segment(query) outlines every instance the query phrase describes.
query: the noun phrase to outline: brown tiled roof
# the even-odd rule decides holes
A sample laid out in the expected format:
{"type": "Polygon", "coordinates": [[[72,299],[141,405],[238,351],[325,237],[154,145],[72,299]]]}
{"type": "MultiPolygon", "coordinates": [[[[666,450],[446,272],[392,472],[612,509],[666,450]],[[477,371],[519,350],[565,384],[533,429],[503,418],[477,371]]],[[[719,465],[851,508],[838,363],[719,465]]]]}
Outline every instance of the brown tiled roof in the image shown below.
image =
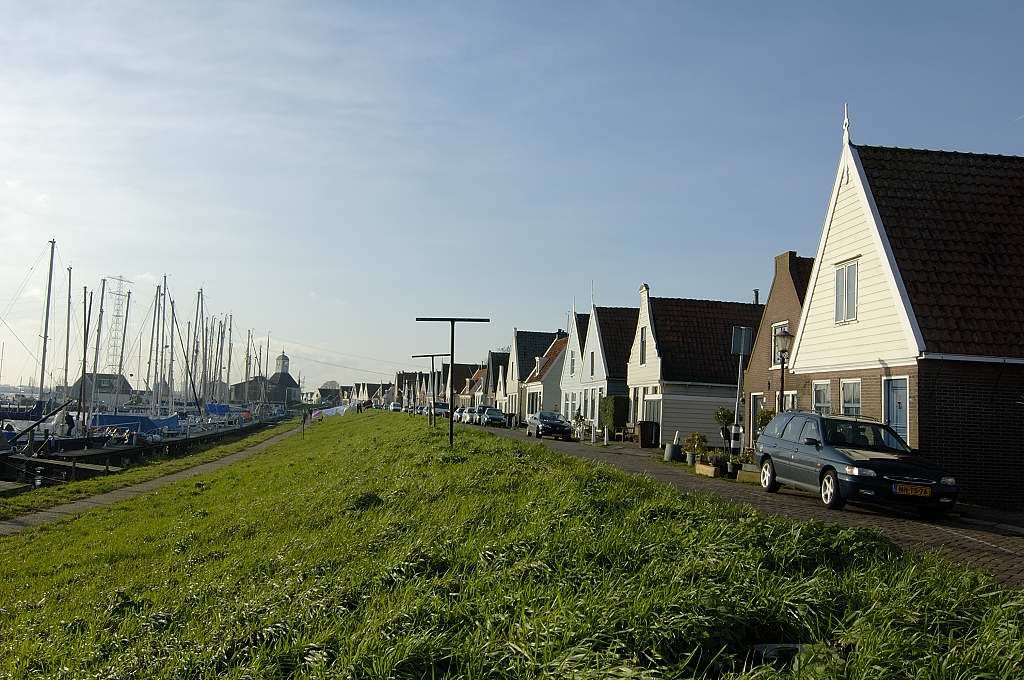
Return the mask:
{"type": "Polygon", "coordinates": [[[556,338],[565,334],[560,330],[556,332],[544,332],[515,330],[515,344],[517,355],[515,359],[515,371],[518,375],[508,377],[521,381],[525,381],[532,371],[535,364],[535,358],[542,355],[545,351],[556,338]]]}
{"type": "Polygon", "coordinates": [[[590,314],[576,313],[575,316],[576,329],[579,347],[584,348],[589,326],[590,314]]]}
{"type": "Polygon", "coordinates": [[[669,381],[696,382],[731,385],[736,383],[738,366],[736,357],[731,354],[732,325],[758,327],[764,306],[758,304],[687,299],[650,297],[655,342],[662,361],[662,379],[669,381]]]}
{"type": "Polygon", "coordinates": [[[864,171],[921,331],[926,352],[1024,358],[1024,260],[1024,157],[865,146],[856,146],[864,171]]]}
{"type": "Polygon", "coordinates": [[[608,373],[607,378],[625,378],[627,374],[627,366],[636,331],[639,308],[615,307],[595,307],[594,313],[608,373]]]}
{"type": "Polygon", "coordinates": [[[568,341],[568,337],[564,335],[559,335],[550,345],[540,359],[539,363],[530,374],[525,382],[539,382],[547,375],[559,355],[563,353],[566,348],[568,341]]]}

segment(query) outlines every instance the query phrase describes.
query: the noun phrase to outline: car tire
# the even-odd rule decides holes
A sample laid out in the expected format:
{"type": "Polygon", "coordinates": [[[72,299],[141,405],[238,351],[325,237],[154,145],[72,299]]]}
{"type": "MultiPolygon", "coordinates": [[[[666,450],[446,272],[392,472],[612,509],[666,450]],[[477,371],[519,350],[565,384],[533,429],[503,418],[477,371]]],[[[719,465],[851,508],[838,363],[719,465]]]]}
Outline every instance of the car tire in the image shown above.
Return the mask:
{"type": "Polygon", "coordinates": [[[776,479],[774,464],[770,458],[766,458],[761,464],[760,479],[762,490],[769,493],[774,493],[778,492],[780,485],[776,479]]]}
{"type": "Polygon", "coordinates": [[[821,479],[820,488],[820,497],[823,504],[828,508],[834,510],[841,510],[845,505],[845,500],[842,496],[838,476],[834,470],[829,469],[825,471],[821,479]]]}

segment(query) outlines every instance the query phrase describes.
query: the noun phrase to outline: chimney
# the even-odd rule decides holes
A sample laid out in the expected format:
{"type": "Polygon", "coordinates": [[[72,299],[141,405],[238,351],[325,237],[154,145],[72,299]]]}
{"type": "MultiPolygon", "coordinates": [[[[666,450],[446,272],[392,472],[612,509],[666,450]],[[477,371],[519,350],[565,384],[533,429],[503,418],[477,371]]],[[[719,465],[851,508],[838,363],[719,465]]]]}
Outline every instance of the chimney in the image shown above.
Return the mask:
{"type": "Polygon", "coordinates": [[[755,288],[754,290],[753,288],[753,304],[757,305],[758,303],[759,305],[759,289],[755,288]]]}
{"type": "Polygon", "coordinates": [[[539,374],[539,371],[541,363],[541,357],[535,357],[535,369],[539,374]]]}

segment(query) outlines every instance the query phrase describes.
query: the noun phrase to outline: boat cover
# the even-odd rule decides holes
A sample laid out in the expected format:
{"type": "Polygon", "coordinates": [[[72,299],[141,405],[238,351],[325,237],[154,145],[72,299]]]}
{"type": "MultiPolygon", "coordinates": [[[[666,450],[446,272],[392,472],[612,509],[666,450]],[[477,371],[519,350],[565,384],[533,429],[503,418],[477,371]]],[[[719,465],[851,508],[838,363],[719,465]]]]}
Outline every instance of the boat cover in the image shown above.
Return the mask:
{"type": "Polygon", "coordinates": [[[131,414],[94,414],[90,423],[94,427],[121,427],[133,432],[138,432],[143,434],[164,429],[177,431],[180,427],[177,415],[161,418],[155,418],[147,416],[131,414]]]}
{"type": "Polygon", "coordinates": [[[208,403],[205,407],[207,415],[222,416],[228,415],[230,408],[228,404],[212,403],[208,403]]]}

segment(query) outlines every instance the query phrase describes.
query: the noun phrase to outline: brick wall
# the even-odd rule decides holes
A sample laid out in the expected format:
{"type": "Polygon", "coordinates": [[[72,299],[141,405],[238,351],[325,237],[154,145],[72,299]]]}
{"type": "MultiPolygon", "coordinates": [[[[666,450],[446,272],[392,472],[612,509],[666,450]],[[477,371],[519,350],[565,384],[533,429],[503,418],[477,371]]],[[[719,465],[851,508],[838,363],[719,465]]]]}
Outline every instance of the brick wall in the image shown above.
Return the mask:
{"type": "Polygon", "coordinates": [[[1024,366],[1017,364],[922,360],[920,365],[920,449],[923,454],[935,460],[959,480],[965,502],[1019,511],[1024,510],[1024,404],[1024,366]]]}
{"type": "MultiPolygon", "coordinates": [[[[772,324],[789,320],[789,332],[796,335],[802,308],[793,279],[791,260],[797,256],[795,252],[789,251],[775,257],[775,272],[772,285],[760,324],[757,329],[753,347],[744,374],[743,392],[744,396],[743,417],[745,445],[749,445],[753,426],[747,422],[750,417],[750,393],[764,393],[766,408],[775,410],[775,392],[779,389],[780,369],[771,369],[772,324]]],[[[786,391],[795,389],[788,384],[791,376],[787,375],[786,391]]],[[[806,404],[798,402],[798,407],[803,408],[806,404]]]]}
{"type": "Polygon", "coordinates": [[[898,377],[906,377],[908,385],[908,427],[907,440],[911,447],[917,448],[919,439],[919,405],[918,366],[900,366],[874,369],[823,373],[787,375],[786,390],[798,389],[800,410],[813,410],[813,382],[828,380],[830,385],[830,397],[831,412],[837,415],[842,414],[842,404],[841,381],[859,379],[861,383],[861,416],[872,420],[884,421],[882,385],[883,378],[898,377]]]}

